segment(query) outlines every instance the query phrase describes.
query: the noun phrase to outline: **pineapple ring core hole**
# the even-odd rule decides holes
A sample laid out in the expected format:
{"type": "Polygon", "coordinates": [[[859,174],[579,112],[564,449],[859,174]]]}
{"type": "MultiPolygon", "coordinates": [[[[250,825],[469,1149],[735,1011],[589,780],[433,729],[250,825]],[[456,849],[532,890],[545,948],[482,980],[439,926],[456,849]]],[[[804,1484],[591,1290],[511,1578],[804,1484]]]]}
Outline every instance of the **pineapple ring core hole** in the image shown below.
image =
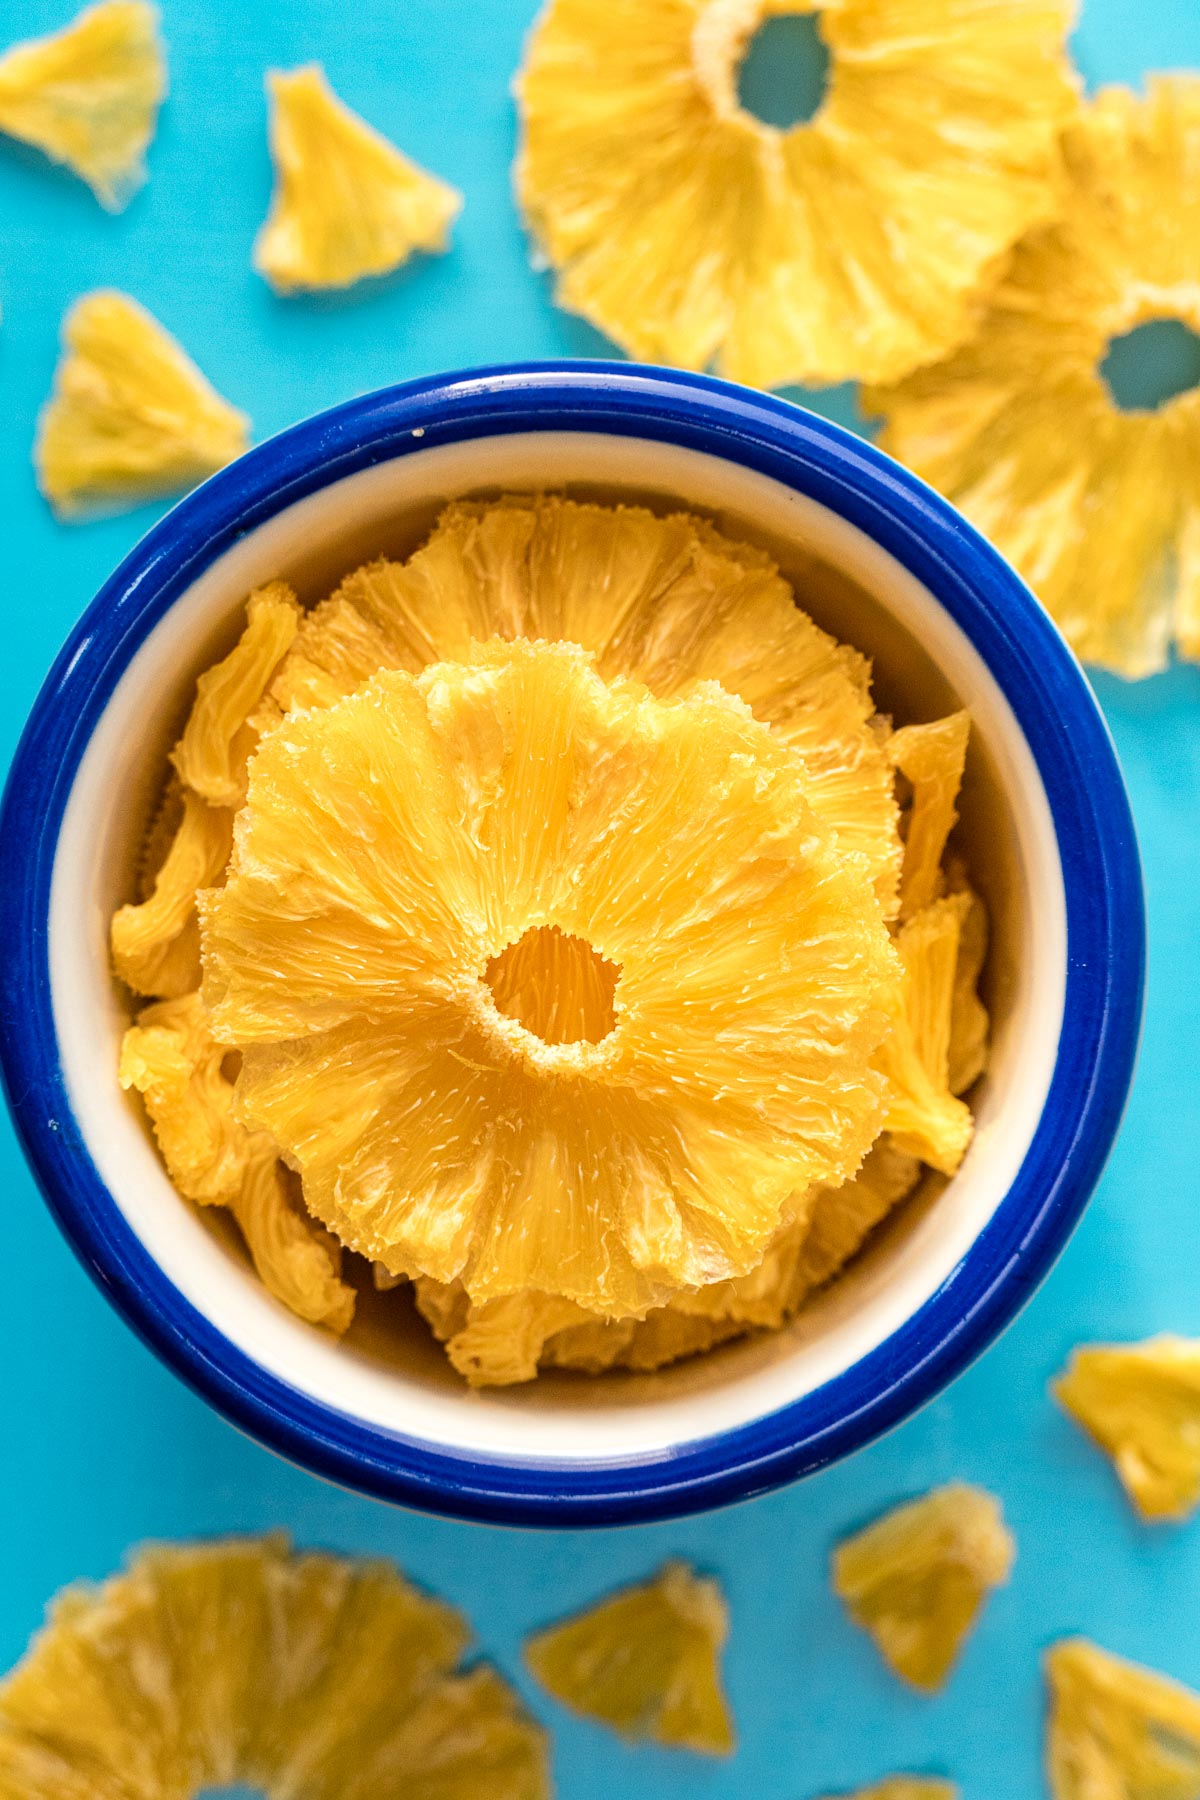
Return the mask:
{"type": "Polygon", "coordinates": [[[620,969],[594,950],[585,939],[564,933],[554,926],[540,926],[531,928],[489,961],[483,975],[497,1010],[549,1045],[600,1042],[612,1032],[616,1022],[614,1001],[620,969]]]}
{"type": "Polygon", "coordinates": [[[821,34],[819,16],[810,13],[769,16],[753,33],[742,56],[737,79],[737,97],[741,108],[763,124],[782,131],[811,122],[823,105],[828,88],[830,53],[821,34]]]}
{"type": "Polygon", "coordinates": [[[1098,370],[1117,408],[1125,413],[1155,411],[1179,396],[1200,387],[1200,334],[1190,322],[1178,317],[1165,317],[1145,322],[1111,340],[1098,370]]]}

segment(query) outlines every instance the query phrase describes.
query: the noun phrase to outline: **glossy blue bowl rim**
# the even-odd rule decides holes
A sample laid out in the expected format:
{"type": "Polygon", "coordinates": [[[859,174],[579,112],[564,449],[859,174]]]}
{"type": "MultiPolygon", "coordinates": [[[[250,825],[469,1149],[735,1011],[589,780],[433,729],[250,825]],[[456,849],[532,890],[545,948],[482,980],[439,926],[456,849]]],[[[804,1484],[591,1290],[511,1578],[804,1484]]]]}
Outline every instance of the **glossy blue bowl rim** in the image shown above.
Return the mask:
{"type": "Polygon", "coordinates": [[[1144,989],[1145,910],[1133,821],[1108,730],[1084,676],[1052,624],[1015,573],[944,500],[868,444],[794,405],[705,376],[604,361],[502,366],[422,379],[369,394],[311,418],[249,452],[174,507],[129,554],[80,619],[38,695],[11,768],[0,816],[0,1062],[6,1094],[24,1149],[53,1215],[89,1274],[147,1344],[204,1399],[262,1443],[313,1472],[362,1493],[443,1514],[496,1523],[562,1526],[648,1521],[733,1503],[794,1479],[866,1445],[933,1397],[1002,1331],[1050,1268],[1090,1198],[1116,1134],[1134,1070],[1144,989]],[[346,475],[409,452],[476,437],[542,430],[592,431],[656,440],[716,455],[780,481],[858,526],[915,576],[960,625],[1003,690],[1029,742],[1049,799],[1065,883],[1068,953],[1064,1026],[1047,1101],[1027,1157],[995,1214],[939,1290],[883,1344],[824,1386],[762,1418],[656,1456],[571,1466],[472,1456],[375,1428],[317,1402],[252,1362],[186,1301],[135,1237],[95,1169],[66,1097],[51,1006],[47,918],[56,841],[80,759],[116,684],[142,641],[186,588],[234,541],[293,502],[346,475]]]}

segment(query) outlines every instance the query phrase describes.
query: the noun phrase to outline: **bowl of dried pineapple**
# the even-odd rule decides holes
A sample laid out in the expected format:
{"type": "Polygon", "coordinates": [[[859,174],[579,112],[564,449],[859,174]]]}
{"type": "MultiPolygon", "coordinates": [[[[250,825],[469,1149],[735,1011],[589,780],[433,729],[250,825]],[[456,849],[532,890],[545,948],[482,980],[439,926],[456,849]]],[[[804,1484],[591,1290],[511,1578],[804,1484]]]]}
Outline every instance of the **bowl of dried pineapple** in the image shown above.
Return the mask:
{"type": "Polygon", "coordinates": [[[435,377],[353,401],[251,451],[174,508],[115,572],[63,650],[26,726],[3,803],[1,1052],[9,1103],[38,1184],[79,1257],[141,1336],[209,1401],[276,1451],[346,1485],[399,1502],[490,1521],[580,1523],[665,1516],[741,1498],[842,1457],[923,1404],[993,1339],[1054,1260],[1099,1178],[1132,1077],[1141,1006],[1145,930],[1135,837],[1115,755],[1080,668],[1020,580],[945,502],[872,448],[794,406],[713,379],[627,365],[566,363],[435,377]]]}

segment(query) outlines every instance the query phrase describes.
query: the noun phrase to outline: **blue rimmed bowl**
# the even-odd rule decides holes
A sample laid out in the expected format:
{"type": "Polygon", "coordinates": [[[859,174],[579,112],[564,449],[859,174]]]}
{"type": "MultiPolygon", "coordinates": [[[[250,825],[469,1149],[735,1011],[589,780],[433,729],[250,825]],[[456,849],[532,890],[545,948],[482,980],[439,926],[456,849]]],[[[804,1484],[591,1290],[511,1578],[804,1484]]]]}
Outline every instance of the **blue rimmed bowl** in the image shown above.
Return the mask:
{"type": "Polygon", "coordinates": [[[40,693],[12,766],[0,826],[0,1054],[10,1107],[42,1192],[81,1261],[139,1334],[212,1405],[281,1455],[354,1489],[432,1510],[496,1522],[563,1524],[644,1520],[719,1505],[798,1477],[858,1448],[926,1402],[994,1338],[1049,1268],[1086,1204],[1116,1134],[1134,1065],[1143,991],[1144,920],[1136,838],[1106,726],[1077,664],[1021,581],[947,504],[868,445],[795,407],[706,378],[624,365],[574,363],[493,369],[420,381],[355,400],[256,448],[180,504],[131,553],[83,616],[40,693]],[[975,726],[960,832],[995,927],[988,981],[996,1034],[990,1070],[974,1096],[977,1138],[953,1182],[927,1185],[790,1328],[652,1376],[548,1377],[525,1389],[467,1393],[397,1297],[363,1294],[355,1328],[340,1344],[291,1316],[267,1296],[217,1215],[197,1215],[170,1187],[139,1112],[116,1085],[118,1043],[128,1018],[107,969],[106,920],[122,898],[164,753],[179,725],[195,675],[230,643],[247,590],[277,575],[313,599],[366,557],[413,549],[449,497],[539,487],[699,509],[773,551],[817,620],[874,656],[879,704],[906,721],[966,705],[975,726]]]}

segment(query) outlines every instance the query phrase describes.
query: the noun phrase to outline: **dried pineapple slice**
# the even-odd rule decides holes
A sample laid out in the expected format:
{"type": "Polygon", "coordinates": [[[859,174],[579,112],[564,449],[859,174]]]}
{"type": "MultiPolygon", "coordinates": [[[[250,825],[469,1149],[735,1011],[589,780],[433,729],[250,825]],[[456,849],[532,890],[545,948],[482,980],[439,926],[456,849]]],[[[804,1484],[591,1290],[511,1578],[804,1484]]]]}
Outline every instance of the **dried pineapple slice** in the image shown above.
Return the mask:
{"type": "Polygon", "coordinates": [[[340,1334],[350,1326],[355,1306],[354,1290],[340,1279],[341,1249],[289,1195],[275,1145],[264,1134],[248,1132],[233,1115],[234,1090],[222,1067],[228,1049],[214,1042],[206,1009],[198,992],[145,1008],[124,1035],[119,1070],[120,1086],[141,1093],[166,1167],[179,1193],[197,1203],[228,1205],[238,1222],[260,1278],[270,1293],[297,1315],[340,1334]]]}
{"type": "Polygon", "coordinates": [[[53,160],[71,167],[92,189],[103,206],[112,211],[120,210],[145,179],[144,153],[154,133],[158,109],[166,93],[166,64],[157,32],[157,11],[143,0],[104,0],[82,11],[68,27],[48,37],[17,44],[0,57],[0,131],[35,146],[53,160]]]}
{"type": "Polygon", "coordinates": [[[68,312],[63,329],[65,352],[56,374],[55,391],[40,417],[35,459],[40,489],[61,517],[72,518],[98,507],[126,507],[188,489],[239,455],[247,446],[248,420],[219,396],[161,325],[144,309],[117,291],[99,290],[82,297],[68,312]]]}
{"type": "Polygon", "coordinates": [[[341,287],[397,269],[415,250],[440,251],[447,247],[449,227],[461,208],[462,196],[454,189],[417,166],[339,100],[330,88],[319,65],[312,64],[290,72],[270,71],[266,79],[271,99],[271,148],[277,183],[270,214],[255,245],[254,264],[278,292],[341,287]]]}
{"type": "Polygon", "coordinates": [[[283,581],[274,581],[250,594],[247,604],[247,624],[236,646],[225,658],[206,670],[197,681],[197,696],[181,739],[170,758],[185,785],[215,806],[239,807],[246,795],[246,764],[258,737],[248,722],[261,701],[277,667],[296,637],[301,612],[292,589],[283,581]]]}
{"type": "Polygon", "coordinates": [[[1086,1431],[1112,1457],[1121,1482],[1143,1519],[1185,1519],[1200,1505],[1200,1342],[1165,1334],[1139,1344],[1089,1346],[1075,1350],[1065,1373],[1053,1384],[1056,1397],[1086,1431]]]}
{"type": "Polygon", "coordinates": [[[640,1313],[673,1288],[746,1271],[759,1260],[791,1193],[852,1171],[877,1131],[879,1092],[869,1072],[896,963],[860,864],[841,856],[808,807],[794,759],[737,703],[710,684],[667,706],[631,682],[601,683],[585,653],[568,645],[496,644],[474,650],[472,662],[380,676],[364,690],[267,738],[254,759],[227,887],[200,897],[207,989],[218,1038],[243,1052],[238,1110],[272,1135],[303,1175],[306,1204],[347,1244],[393,1272],[461,1280],[476,1302],[536,1288],[613,1315],[640,1313]],[[498,1007],[485,975],[503,949],[554,925],[621,970],[611,1029],[600,1042],[549,1043],[498,1007]]]}
{"type": "Polygon", "coordinates": [[[638,359],[704,369],[715,357],[722,372],[755,386],[893,379],[962,341],[972,326],[975,292],[1023,230],[1054,213],[1057,129],[1078,107],[1064,42],[1074,20],[1071,0],[924,0],[918,19],[902,0],[844,0],[819,8],[831,66],[825,101],[812,121],[782,132],[745,113],[735,94],[738,64],[753,33],[770,13],[819,10],[808,0],[550,0],[533,32],[516,88],[523,124],[515,183],[537,251],[558,273],[558,303],[590,320],[638,359]]]}
{"type": "Polygon", "coordinates": [[[303,1793],[307,1800],[364,1800],[388,1791],[445,1800],[549,1800],[545,1740],[492,1670],[456,1671],[470,1635],[461,1614],[412,1588],[391,1564],[289,1553],[286,1538],[274,1537],[144,1549],[125,1572],[97,1588],[79,1587],[62,1594],[21,1662],[0,1686],[0,1795],[5,1800],[181,1800],[210,1788],[246,1782],[270,1797],[303,1793]]]}
{"type": "Polygon", "coordinates": [[[961,711],[931,723],[904,727],[892,735],[888,748],[894,764],[913,789],[901,881],[901,919],[907,919],[930,905],[943,892],[942,860],[947,839],[957,820],[956,805],[963,776],[970,731],[969,714],[961,711]]]}
{"type": "Polygon", "coordinates": [[[922,1173],[918,1159],[900,1148],[886,1132],[871,1150],[857,1176],[840,1187],[823,1189],[817,1195],[807,1230],[803,1238],[788,1297],[789,1311],[795,1309],[809,1293],[828,1282],[862,1247],[870,1233],[914,1190],[922,1173]]]}
{"type": "Polygon", "coordinates": [[[553,496],[511,496],[496,504],[455,503],[445,510],[429,540],[404,564],[382,560],[353,572],[334,595],[308,615],[271,691],[283,709],[329,705],[385,667],[418,671],[432,661],[463,659],[473,642],[498,637],[572,641],[595,653],[602,676],[630,675],[662,698],[676,697],[698,680],[714,680],[746,702],[804,762],[811,804],[837,831],[845,848],[867,858],[884,907],[894,911],[900,856],[893,771],[871,700],[869,663],[819,629],[797,606],[790,586],[767,555],[724,537],[698,517],[682,514],[661,518],[639,507],[584,504],[553,496]]]}
{"type": "Polygon", "coordinates": [[[951,1484],[894,1510],[836,1548],[833,1559],[833,1586],[854,1620],[870,1634],[888,1665],[903,1679],[922,1691],[933,1692],[944,1684],[989,1590],[1007,1581],[1015,1554],[1014,1541],[1004,1524],[998,1502],[986,1492],[961,1484],[951,1484]]]}
{"type": "Polygon", "coordinates": [[[110,937],[114,968],[119,978],[137,993],[177,1000],[197,988],[200,980],[199,929],[195,904],[197,890],[219,881],[228,861],[232,843],[233,818],[229,809],[213,807],[190,791],[176,798],[169,794],[167,807],[157,818],[152,832],[159,833],[163,821],[179,816],[165,857],[155,876],[149,897],[120,907],[111,921],[110,937]]]}
{"type": "Polygon", "coordinates": [[[904,1775],[890,1777],[849,1794],[838,1796],[826,1796],[824,1800],[958,1800],[959,1789],[952,1783],[941,1779],[904,1775]]]}
{"type": "Polygon", "coordinates": [[[525,1646],[526,1663],[539,1683],[573,1711],[596,1720],[633,1739],[647,1739],[709,1755],[728,1755],[734,1750],[734,1726],[721,1683],[720,1657],[728,1631],[728,1612],[716,1581],[699,1577],[683,1562],[671,1562],[650,1582],[625,1589],[573,1619],[538,1633],[525,1646]]]}
{"type": "Polygon", "coordinates": [[[901,926],[896,942],[905,973],[892,994],[893,1027],[878,1051],[876,1065],[889,1084],[885,1123],[897,1149],[913,1154],[944,1174],[955,1174],[971,1140],[974,1124],[969,1107],[952,1093],[949,1084],[949,1060],[961,932],[972,903],[968,893],[955,893],[933,903],[901,926]]]}
{"type": "Polygon", "coordinates": [[[1153,411],[1120,411],[1100,370],[1110,344],[1148,320],[1175,317],[1200,331],[1200,190],[1193,176],[1200,151],[1200,77],[1182,74],[1151,78],[1144,100],[1117,87],[1099,93],[1064,137],[1066,180],[1058,222],[1024,240],[983,313],[975,335],[956,354],[901,384],[865,396],[869,409],[884,416],[883,446],[949,496],[1025,575],[1081,657],[1134,679],[1164,667],[1173,638],[1184,656],[1200,657],[1200,389],[1193,388],[1153,411]]]}
{"type": "Polygon", "coordinates": [[[952,1094],[963,1095],[987,1069],[990,1051],[990,1015],[978,991],[987,958],[990,926],[986,904],[968,882],[963,865],[952,857],[946,866],[946,882],[949,892],[967,894],[967,909],[961,925],[952,1004],[948,1061],[948,1085],[952,1094]]]}
{"type": "Polygon", "coordinates": [[[1046,1659],[1051,1705],[1046,1744],[1046,1766],[1052,1800],[1200,1800],[1200,1696],[1167,1677],[1114,1656],[1083,1639],[1070,1639],[1054,1644],[1046,1659]]]}

